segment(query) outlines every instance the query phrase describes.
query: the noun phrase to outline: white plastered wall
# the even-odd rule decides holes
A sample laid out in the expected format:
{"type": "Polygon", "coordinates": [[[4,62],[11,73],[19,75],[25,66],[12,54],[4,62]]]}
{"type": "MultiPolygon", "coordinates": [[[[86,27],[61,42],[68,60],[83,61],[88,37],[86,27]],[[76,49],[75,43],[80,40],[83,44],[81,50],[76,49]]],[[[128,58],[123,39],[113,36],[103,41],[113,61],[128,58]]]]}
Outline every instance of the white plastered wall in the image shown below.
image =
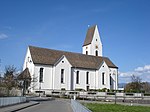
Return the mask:
{"type": "Polygon", "coordinates": [[[59,90],[61,90],[61,88],[65,88],[65,90],[70,90],[71,86],[71,68],[72,66],[71,65],[65,56],[63,56],[61,60],[58,61],[60,62],[55,65],[54,76],[54,89],[59,90]],[[64,69],[64,83],[61,83],[61,69],[64,69]]]}
{"type": "Polygon", "coordinates": [[[95,56],[96,49],[98,52],[98,56],[102,56],[102,44],[99,33],[97,25],[96,28],[94,32],[93,39],[91,43],[92,44],[87,45],[82,47],[82,53],[85,54],[86,54],[86,51],[88,51],[88,55],[94,55],[95,56]]]}
{"type": "Polygon", "coordinates": [[[109,76],[110,72],[110,70],[105,62],[103,62],[99,69],[98,78],[98,85],[99,89],[105,88],[110,89],[110,76],[109,78],[110,74],[109,76]],[[104,86],[102,83],[102,75],[103,71],[105,73],[104,78],[104,86]]]}
{"type": "Polygon", "coordinates": [[[98,52],[98,56],[102,56],[102,45],[99,33],[97,25],[94,33],[93,38],[93,39],[91,43],[90,49],[91,51],[91,55],[94,55],[95,57],[95,53],[96,49],[98,52]],[[98,48],[95,47],[98,46],[98,48]],[[96,42],[96,40],[97,40],[97,41],[96,42]]]}
{"type": "Polygon", "coordinates": [[[110,73],[113,81],[112,82],[111,89],[115,90],[116,89],[117,91],[118,87],[118,69],[116,68],[110,68],[110,73]]]}
{"type": "Polygon", "coordinates": [[[92,54],[91,53],[91,44],[87,45],[82,47],[82,54],[86,54],[86,51],[88,51],[88,55],[92,54]]]}
{"type": "Polygon", "coordinates": [[[52,66],[48,65],[44,65],[36,64],[34,68],[35,69],[34,76],[35,76],[34,79],[35,77],[34,87],[35,85],[34,90],[38,91],[41,85],[41,90],[44,90],[42,91],[52,89],[52,74],[53,76],[52,71],[52,66]],[[39,80],[40,72],[40,68],[43,68],[43,82],[40,83],[39,80]]]}
{"type": "MultiPolygon", "coordinates": [[[[28,68],[31,76],[32,81],[33,79],[34,75],[34,65],[31,55],[29,48],[30,47],[28,47],[24,61],[23,68],[24,71],[27,67],[28,68]]],[[[34,83],[32,82],[31,83],[29,88],[31,92],[33,91],[33,87],[34,83]]]]}
{"type": "Polygon", "coordinates": [[[89,89],[96,89],[96,74],[95,70],[86,69],[78,68],[73,68],[73,75],[74,79],[73,77],[74,81],[74,90],[77,89],[82,89],[86,90],[88,85],[89,87],[89,89]],[[76,84],[76,76],[78,70],[79,72],[79,84],[76,84]],[[86,84],[86,73],[89,72],[89,81],[88,82],[90,83],[86,84]]]}

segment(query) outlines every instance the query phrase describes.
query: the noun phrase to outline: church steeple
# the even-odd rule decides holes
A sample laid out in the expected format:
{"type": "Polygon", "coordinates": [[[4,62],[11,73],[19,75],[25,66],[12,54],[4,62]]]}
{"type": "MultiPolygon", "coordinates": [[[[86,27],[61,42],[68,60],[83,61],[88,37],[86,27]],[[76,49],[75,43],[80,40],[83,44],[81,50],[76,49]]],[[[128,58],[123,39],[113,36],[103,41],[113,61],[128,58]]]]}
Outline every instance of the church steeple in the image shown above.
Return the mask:
{"type": "Polygon", "coordinates": [[[93,26],[88,29],[84,43],[82,47],[82,53],[84,54],[98,56],[102,56],[102,44],[99,33],[97,25],[93,26]]]}

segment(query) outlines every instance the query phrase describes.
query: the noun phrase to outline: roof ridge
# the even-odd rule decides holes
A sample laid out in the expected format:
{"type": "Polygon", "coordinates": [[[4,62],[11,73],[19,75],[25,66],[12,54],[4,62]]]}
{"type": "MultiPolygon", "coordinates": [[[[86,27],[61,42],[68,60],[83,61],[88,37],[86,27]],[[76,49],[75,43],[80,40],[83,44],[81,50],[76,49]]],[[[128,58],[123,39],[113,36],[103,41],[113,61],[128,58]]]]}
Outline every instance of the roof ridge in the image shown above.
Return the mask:
{"type": "Polygon", "coordinates": [[[100,56],[88,55],[77,52],[65,51],[54,49],[45,48],[36,46],[28,46],[31,47],[43,49],[51,50],[60,52],[64,52],[69,53],[82,55],[90,57],[101,58],[107,58],[110,59],[107,57],[100,56]]]}
{"type": "Polygon", "coordinates": [[[52,49],[39,47],[33,46],[29,46],[29,48],[31,53],[32,59],[33,57],[33,62],[39,64],[46,64],[53,65],[62,55],[66,56],[66,57],[71,64],[72,66],[83,67],[87,68],[96,69],[96,67],[100,64],[102,60],[106,61],[106,62],[109,67],[113,67],[116,68],[116,67],[111,61],[108,57],[96,56],[83,54],[81,53],[71,52],[59,50],[52,49]]]}

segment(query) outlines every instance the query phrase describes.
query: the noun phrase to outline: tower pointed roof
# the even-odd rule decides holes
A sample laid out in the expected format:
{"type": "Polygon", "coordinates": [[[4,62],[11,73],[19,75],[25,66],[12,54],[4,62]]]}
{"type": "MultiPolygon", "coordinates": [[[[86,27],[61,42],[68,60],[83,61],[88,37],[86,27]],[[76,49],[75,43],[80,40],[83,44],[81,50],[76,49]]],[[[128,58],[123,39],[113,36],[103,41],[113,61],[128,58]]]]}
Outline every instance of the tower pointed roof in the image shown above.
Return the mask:
{"type": "Polygon", "coordinates": [[[94,33],[97,26],[98,25],[95,25],[91,27],[90,26],[87,32],[85,40],[83,46],[90,44],[91,44],[91,43],[93,39],[94,33]]]}

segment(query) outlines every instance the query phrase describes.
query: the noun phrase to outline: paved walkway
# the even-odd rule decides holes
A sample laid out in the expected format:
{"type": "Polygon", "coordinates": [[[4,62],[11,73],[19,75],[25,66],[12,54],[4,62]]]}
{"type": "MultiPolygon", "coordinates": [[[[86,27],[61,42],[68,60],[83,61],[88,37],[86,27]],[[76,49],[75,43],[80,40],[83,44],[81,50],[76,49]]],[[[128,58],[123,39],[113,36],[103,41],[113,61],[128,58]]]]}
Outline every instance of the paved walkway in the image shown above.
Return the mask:
{"type": "Polygon", "coordinates": [[[30,101],[32,102],[23,103],[10,106],[2,107],[0,108],[0,112],[14,112],[19,110],[24,109],[28,107],[35,106],[33,105],[38,105],[39,103],[40,102],[30,101]]]}
{"type": "Polygon", "coordinates": [[[15,111],[20,112],[73,112],[72,108],[71,107],[70,100],[68,99],[56,99],[54,100],[53,100],[49,101],[51,100],[46,101],[42,100],[43,101],[31,101],[26,103],[18,104],[10,106],[8,106],[0,108],[0,112],[17,112],[15,111]]]}
{"type": "Polygon", "coordinates": [[[62,99],[55,99],[57,100],[47,101],[40,102],[40,104],[35,106],[30,107],[19,111],[20,112],[73,112],[73,110],[72,109],[69,101],[62,99]]]}

